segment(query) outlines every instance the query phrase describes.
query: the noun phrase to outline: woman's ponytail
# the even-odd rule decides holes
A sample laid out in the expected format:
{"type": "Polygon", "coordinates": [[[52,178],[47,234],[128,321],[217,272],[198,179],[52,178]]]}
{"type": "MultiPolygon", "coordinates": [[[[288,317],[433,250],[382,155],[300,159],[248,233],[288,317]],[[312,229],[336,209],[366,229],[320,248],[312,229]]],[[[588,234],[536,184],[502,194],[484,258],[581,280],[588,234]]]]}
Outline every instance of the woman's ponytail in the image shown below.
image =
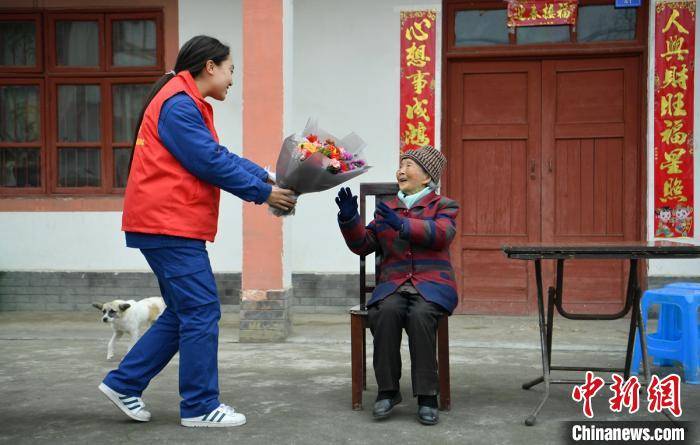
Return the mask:
{"type": "Polygon", "coordinates": [[[135,127],[131,152],[127,171],[130,172],[135,150],[136,143],[143,118],[147,107],[155,96],[166,83],[176,76],[173,70],[164,74],[152,87],[148,94],[141,111],[135,127]]]}

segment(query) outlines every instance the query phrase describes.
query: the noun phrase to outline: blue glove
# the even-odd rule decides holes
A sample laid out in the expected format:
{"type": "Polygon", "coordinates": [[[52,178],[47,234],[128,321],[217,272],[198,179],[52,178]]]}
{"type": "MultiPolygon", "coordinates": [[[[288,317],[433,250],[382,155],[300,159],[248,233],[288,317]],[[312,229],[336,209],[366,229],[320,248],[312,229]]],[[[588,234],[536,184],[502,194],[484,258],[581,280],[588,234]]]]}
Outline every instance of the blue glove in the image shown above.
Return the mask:
{"type": "Polygon", "coordinates": [[[358,198],[355,194],[353,197],[350,187],[346,187],[340,189],[336,198],[335,201],[339,208],[339,216],[340,220],[345,222],[353,219],[358,213],[358,198]]]}
{"type": "Polygon", "coordinates": [[[381,216],[382,220],[376,222],[379,224],[384,224],[389,226],[396,231],[400,231],[404,223],[404,219],[397,215],[395,211],[390,208],[386,203],[380,202],[376,207],[376,214],[381,216]]]}

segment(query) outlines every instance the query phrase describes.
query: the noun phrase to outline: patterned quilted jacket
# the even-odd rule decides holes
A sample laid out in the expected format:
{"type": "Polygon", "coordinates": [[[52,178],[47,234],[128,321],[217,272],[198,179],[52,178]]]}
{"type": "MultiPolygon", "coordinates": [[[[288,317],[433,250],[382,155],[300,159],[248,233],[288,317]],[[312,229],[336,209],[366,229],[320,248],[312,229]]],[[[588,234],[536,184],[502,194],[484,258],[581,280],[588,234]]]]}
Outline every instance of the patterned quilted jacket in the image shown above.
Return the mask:
{"type": "Polygon", "coordinates": [[[351,221],[339,221],[341,231],[350,250],[359,255],[366,255],[379,250],[382,256],[377,284],[368,305],[372,305],[396,291],[400,285],[409,280],[426,300],[438,304],[451,314],[458,302],[455,274],[450,261],[449,246],[456,233],[456,220],[459,210],[458,202],[431,192],[415,204],[410,210],[396,197],[385,203],[404,219],[401,230],[397,232],[386,224],[382,224],[380,215],[365,227],[357,214],[351,221]]]}

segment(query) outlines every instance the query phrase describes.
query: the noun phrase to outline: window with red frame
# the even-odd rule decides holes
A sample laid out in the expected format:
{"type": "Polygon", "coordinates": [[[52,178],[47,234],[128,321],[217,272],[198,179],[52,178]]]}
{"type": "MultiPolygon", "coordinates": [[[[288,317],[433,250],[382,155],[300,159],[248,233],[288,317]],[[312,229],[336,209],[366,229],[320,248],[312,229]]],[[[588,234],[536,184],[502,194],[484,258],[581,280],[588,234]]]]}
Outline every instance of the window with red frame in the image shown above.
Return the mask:
{"type": "Polygon", "coordinates": [[[134,128],[148,91],[164,70],[163,57],[163,20],[161,11],[84,11],[54,12],[40,10],[24,13],[0,13],[0,195],[58,195],[85,194],[102,195],[123,193],[126,182],[134,128]]]}

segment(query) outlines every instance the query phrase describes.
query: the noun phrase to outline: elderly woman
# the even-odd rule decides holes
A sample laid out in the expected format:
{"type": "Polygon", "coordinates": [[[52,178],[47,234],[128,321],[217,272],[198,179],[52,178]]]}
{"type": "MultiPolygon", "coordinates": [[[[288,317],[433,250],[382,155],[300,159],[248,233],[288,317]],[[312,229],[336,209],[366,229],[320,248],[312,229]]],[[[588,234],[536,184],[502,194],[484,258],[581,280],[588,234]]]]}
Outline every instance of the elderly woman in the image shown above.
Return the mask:
{"type": "Polygon", "coordinates": [[[374,354],[373,363],[379,392],[372,412],[375,419],[387,418],[395,405],[402,401],[399,386],[401,367],[400,347],[403,329],[407,331],[411,359],[413,395],[418,397],[418,421],[429,426],[438,423],[437,395],[439,389],[436,358],[436,334],[439,317],[452,313],[458,301],[455,279],[449,256],[449,246],[455,235],[456,218],[459,208],[455,201],[437,194],[436,190],[446,159],[441,153],[431,146],[403,153],[396,176],[400,190],[396,198],[378,204],[374,220],[366,228],[358,213],[357,195],[353,197],[349,188],[341,189],[336,200],[339,207],[338,221],[349,250],[361,256],[380,250],[382,257],[377,284],[368,305],[369,325],[374,338],[374,354]]]}

